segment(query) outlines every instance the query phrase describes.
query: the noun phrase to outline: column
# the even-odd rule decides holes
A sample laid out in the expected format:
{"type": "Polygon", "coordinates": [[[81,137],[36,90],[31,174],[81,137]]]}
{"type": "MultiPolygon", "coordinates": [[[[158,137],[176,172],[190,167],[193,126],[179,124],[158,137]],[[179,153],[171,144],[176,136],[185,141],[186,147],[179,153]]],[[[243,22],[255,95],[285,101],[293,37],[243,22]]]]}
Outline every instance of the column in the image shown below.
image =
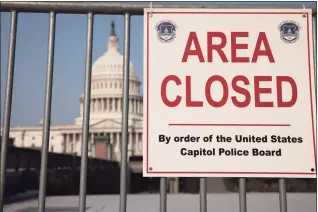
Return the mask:
{"type": "Polygon", "coordinates": [[[142,100],[140,106],[141,104],[141,114],[143,114],[143,102],[142,100]]]}
{"type": "Polygon", "coordinates": [[[136,113],[139,114],[140,114],[140,106],[139,101],[141,100],[136,100],[136,105],[137,109],[136,107],[136,113]]]}
{"type": "Polygon", "coordinates": [[[138,100],[136,98],[135,103],[135,113],[138,114],[138,100]]]}
{"type": "Polygon", "coordinates": [[[140,134],[136,132],[134,137],[135,137],[134,141],[135,139],[134,144],[134,152],[139,152],[139,149],[138,151],[139,148],[138,149],[139,146],[139,139],[138,141],[139,136],[137,135],[140,134]]]}
{"type": "Polygon", "coordinates": [[[94,157],[95,157],[95,148],[94,137],[94,133],[91,133],[91,142],[90,140],[91,144],[91,156],[94,157]]]}
{"type": "Polygon", "coordinates": [[[139,137],[138,135],[138,140],[139,152],[141,152],[142,154],[143,144],[142,139],[143,141],[142,137],[142,133],[138,133],[139,137]]]}
{"type": "Polygon", "coordinates": [[[132,136],[132,132],[130,132],[129,135],[129,144],[130,148],[129,148],[132,152],[133,150],[133,145],[132,136]]]}
{"type": "Polygon", "coordinates": [[[98,98],[98,112],[101,112],[102,111],[101,107],[102,109],[101,104],[101,98],[98,98]]]}
{"type": "Polygon", "coordinates": [[[107,112],[111,111],[110,110],[110,98],[107,98],[107,112]]]}
{"type": "Polygon", "coordinates": [[[110,132],[110,142],[111,146],[110,144],[111,150],[111,160],[113,160],[114,156],[114,133],[112,132],[110,132]]]}
{"type": "Polygon", "coordinates": [[[116,153],[119,157],[120,155],[121,148],[120,141],[121,143],[120,138],[120,133],[117,133],[116,136],[116,149],[115,147],[116,151],[116,153]]]}
{"type": "Polygon", "coordinates": [[[78,144],[76,140],[76,133],[73,132],[72,134],[73,138],[74,149],[77,154],[77,144],[78,144]]]}
{"type": "Polygon", "coordinates": [[[115,98],[112,98],[112,110],[114,113],[115,109],[115,98]]]}
{"type": "Polygon", "coordinates": [[[140,114],[140,100],[137,100],[137,113],[140,114]]]}
{"type": "Polygon", "coordinates": [[[114,137],[112,132],[108,133],[110,134],[110,142],[113,146],[114,141],[114,137]]]}
{"type": "Polygon", "coordinates": [[[119,108],[119,98],[115,98],[115,101],[116,105],[115,103],[116,109],[115,111],[118,112],[120,111],[119,108]]]}
{"type": "Polygon", "coordinates": [[[64,154],[66,152],[67,153],[68,152],[68,148],[69,146],[67,142],[67,134],[63,134],[64,144],[64,151],[65,149],[64,154]]]}
{"type": "Polygon", "coordinates": [[[135,113],[135,100],[134,99],[130,100],[132,101],[132,113],[135,113]]]}
{"type": "Polygon", "coordinates": [[[94,105],[93,103],[94,107],[94,112],[98,111],[97,110],[97,103],[96,99],[93,99],[94,105]]]}
{"type": "Polygon", "coordinates": [[[101,112],[105,111],[104,110],[104,98],[101,98],[101,112]]]}
{"type": "Polygon", "coordinates": [[[112,98],[112,111],[116,111],[115,108],[115,98],[112,98]]]}
{"type": "Polygon", "coordinates": [[[143,104],[142,106],[142,100],[139,101],[140,110],[140,114],[144,113],[143,112],[143,107],[142,109],[143,104]]]}
{"type": "Polygon", "coordinates": [[[72,141],[70,139],[70,135],[68,132],[66,135],[67,141],[69,145],[68,144],[69,148],[68,151],[69,153],[73,153],[73,151],[72,146],[74,149],[73,145],[74,146],[72,143],[72,141]]]}

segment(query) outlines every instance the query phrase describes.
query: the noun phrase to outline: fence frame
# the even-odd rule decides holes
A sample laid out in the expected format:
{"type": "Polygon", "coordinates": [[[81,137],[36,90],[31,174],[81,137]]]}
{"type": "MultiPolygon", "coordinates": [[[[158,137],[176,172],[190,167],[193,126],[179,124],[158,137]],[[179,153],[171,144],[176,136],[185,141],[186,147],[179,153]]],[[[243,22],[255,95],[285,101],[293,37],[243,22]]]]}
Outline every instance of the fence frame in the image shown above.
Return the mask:
{"type": "MultiPolygon", "coordinates": [[[[0,212],[3,212],[6,164],[8,141],[9,136],[12,102],[13,82],[16,44],[17,24],[17,16],[19,12],[38,13],[49,13],[49,41],[46,85],[44,111],[43,141],[41,165],[39,202],[38,212],[44,212],[45,209],[47,157],[50,131],[52,88],[54,53],[54,42],[56,14],[60,13],[79,14],[87,14],[86,64],[84,94],[84,108],[82,132],[82,149],[80,179],[79,208],[79,212],[84,212],[86,207],[87,156],[88,150],[89,121],[90,113],[90,98],[92,55],[93,27],[94,14],[120,15],[124,15],[124,50],[123,73],[124,77],[123,82],[123,103],[121,159],[121,179],[119,211],[126,212],[127,204],[127,156],[128,142],[127,144],[129,107],[128,103],[129,93],[129,74],[130,42],[130,19],[132,15],[144,15],[144,8],[150,8],[150,3],[133,3],[122,2],[118,3],[106,2],[1,2],[0,12],[11,12],[11,23],[8,56],[8,61],[5,100],[4,108],[2,138],[0,180],[0,212]]],[[[152,8],[186,8],[227,9],[300,9],[304,7],[298,5],[286,5],[278,3],[265,5],[249,4],[187,4],[153,3],[152,8]]],[[[247,212],[246,201],[246,178],[241,178],[239,182],[239,212],[247,212]]],[[[160,212],[167,212],[167,178],[161,178],[160,183],[160,212]]],[[[200,178],[200,212],[207,212],[207,205],[206,178],[200,178]]],[[[285,179],[279,179],[279,189],[280,211],[287,212],[287,204],[285,179]]],[[[313,29],[315,74],[316,76],[316,21],[317,9],[311,5],[313,20],[313,29]]]]}

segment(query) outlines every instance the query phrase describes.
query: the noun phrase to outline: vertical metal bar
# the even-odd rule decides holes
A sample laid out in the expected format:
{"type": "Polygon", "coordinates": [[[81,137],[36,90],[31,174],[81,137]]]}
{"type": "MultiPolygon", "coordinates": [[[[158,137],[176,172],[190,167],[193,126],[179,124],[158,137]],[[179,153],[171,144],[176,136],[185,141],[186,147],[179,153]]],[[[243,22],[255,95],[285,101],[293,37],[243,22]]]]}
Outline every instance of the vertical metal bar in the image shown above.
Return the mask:
{"type": "Polygon", "coordinates": [[[246,179],[244,178],[240,178],[239,181],[239,202],[240,212],[245,212],[247,211],[246,196],[246,179]]]}
{"type": "Polygon", "coordinates": [[[287,205],[286,188],[286,184],[285,179],[279,179],[279,196],[280,208],[280,212],[287,212],[287,205]]]}
{"type": "Polygon", "coordinates": [[[160,212],[166,212],[167,210],[167,178],[163,177],[161,178],[160,179],[160,212]]]}
{"type": "Polygon", "coordinates": [[[16,43],[17,19],[17,12],[12,10],[11,15],[11,23],[8,55],[7,74],[6,85],[5,100],[4,105],[3,126],[1,143],[0,176],[0,211],[3,211],[4,199],[5,181],[6,173],[6,169],[7,149],[9,136],[10,124],[11,115],[12,97],[13,88],[14,70],[16,43]]]}
{"type": "Polygon", "coordinates": [[[81,159],[80,182],[79,207],[80,212],[86,212],[86,196],[87,174],[87,168],[88,148],[89,132],[90,110],[91,88],[91,77],[92,59],[93,31],[94,13],[90,12],[87,17],[87,30],[86,53],[86,69],[85,74],[84,97],[84,107],[82,132],[82,146],[81,159]]]}
{"type": "Polygon", "coordinates": [[[125,12],[124,19],[124,50],[123,73],[124,77],[123,82],[123,103],[122,126],[122,134],[121,157],[121,163],[120,186],[120,195],[119,212],[126,212],[127,196],[127,160],[128,142],[127,144],[128,136],[128,129],[129,95],[129,75],[130,53],[130,14],[125,12]]]}
{"type": "Polygon", "coordinates": [[[54,50],[55,30],[56,16],[55,12],[50,12],[49,17],[49,30],[48,53],[47,67],[46,84],[45,96],[44,115],[44,121],[42,137],[42,146],[41,159],[40,182],[39,192],[38,211],[41,212],[45,212],[46,183],[47,177],[47,168],[49,144],[50,133],[51,113],[52,88],[53,80],[53,76],[54,54],[54,50]]]}
{"type": "Polygon", "coordinates": [[[200,178],[200,212],[207,212],[207,199],[206,182],[206,178],[200,178]]]}

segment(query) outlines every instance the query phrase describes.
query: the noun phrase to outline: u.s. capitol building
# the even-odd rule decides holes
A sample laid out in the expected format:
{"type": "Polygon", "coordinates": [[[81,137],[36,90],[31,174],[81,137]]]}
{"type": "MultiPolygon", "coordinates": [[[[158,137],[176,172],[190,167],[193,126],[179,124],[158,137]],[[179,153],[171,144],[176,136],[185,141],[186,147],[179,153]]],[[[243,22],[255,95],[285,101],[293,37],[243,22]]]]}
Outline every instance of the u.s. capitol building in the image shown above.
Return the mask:
{"type": "MultiPolygon", "coordinates": [[[[108,137],[112,145],[113,159],[118,160],[120,155],[120,148],[122,123],[122,111],[123,101],[122,97],[123,91],[123,55],[119,52],[118,45],[118,38],[115,32],[115,26],[112,22],[111,34],[108,38],[108,50],[96,60],[92,67],[90,124],[89,131],[90,129],[88,154],[92,157],[97,157],[105,154],[103,146],[96,147],[94,140],[97,137],[108,137]]],[[[142,155],[142,139],[143,117],[143,98],[141,92],[141,83],[135,71],[132,63],[130,63],[129,98],[129,119],[128,156],[137,155],[142,155]]],[[[82,93],[80,97],[80,113],[73,125],[51,125],[49,151],[52,152],[81,155],[83,112],[84,97],[82,93]]],[[[42,135],[43,127],[41,124],[37,126],[12,126],[10,129],[10,137],[14,140],[14,146],[30,148],[41,148],[42,144],[42,135]]]]}

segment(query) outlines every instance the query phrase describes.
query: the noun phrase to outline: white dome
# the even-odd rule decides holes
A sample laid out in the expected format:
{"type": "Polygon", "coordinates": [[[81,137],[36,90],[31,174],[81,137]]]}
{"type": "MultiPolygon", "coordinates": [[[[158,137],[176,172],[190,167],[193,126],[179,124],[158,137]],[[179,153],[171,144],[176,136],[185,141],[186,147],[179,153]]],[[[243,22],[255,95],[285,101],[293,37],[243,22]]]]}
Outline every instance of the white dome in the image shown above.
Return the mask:
{"type": "MultiPolygon", "coordinates": [[[[123,81],[123,55],[118,48],[118,38],[115,32],[115,25],[113,22],[110,36],[108,38],[108,50],[96,60],[92,67],[91,90],[91,102],[90,123],[98,123],[103,120],[108,119],[113,119],[117,122],[121,122],[122,115],[123,95],[124,82],[123,81]]],[[[130,118],[135,119],[142,119],[142,105],[141,82],[134,70],[133,64],[130,61],[129,86],[129,108],[130,118]]],[[[81,125],[83,120],[83,99],[84,95],[82,93],[80,100],[81,109],[80,116],[76,119],[75,123],[81,125]]]]}
{"type": "MultiPolygon", "coordinates": [[[[114,77],[117,76],[122,77],[123,71],[123,55],[116,49],[108,49],[108,51],[98,58],[93,65],[92,70],[92,75],[101,75],[99,74],[105,75],[109,75],[114,77]]],[[[130,75],[134,76],[136,75],[133,65],[130,61],[130,75]]]]}
{"type": "MultiPolygon", "coordinates": [[[[113,77],[117,78],[118,77],[123,77],[123,55],[118,49],[118,38],[116,35],[114,22],[112,25],[112,30],[110,35],[108,38],[108,48],[106,52],[96,60],[92,67],[92,74],[94,79],[94,75],[99,75],[97,76],[103,75],[103,76],[112,78],[113,77]]],[[[137,77],[132,63],[130,61],[130,79],[135,78],[137,77]]]]}

